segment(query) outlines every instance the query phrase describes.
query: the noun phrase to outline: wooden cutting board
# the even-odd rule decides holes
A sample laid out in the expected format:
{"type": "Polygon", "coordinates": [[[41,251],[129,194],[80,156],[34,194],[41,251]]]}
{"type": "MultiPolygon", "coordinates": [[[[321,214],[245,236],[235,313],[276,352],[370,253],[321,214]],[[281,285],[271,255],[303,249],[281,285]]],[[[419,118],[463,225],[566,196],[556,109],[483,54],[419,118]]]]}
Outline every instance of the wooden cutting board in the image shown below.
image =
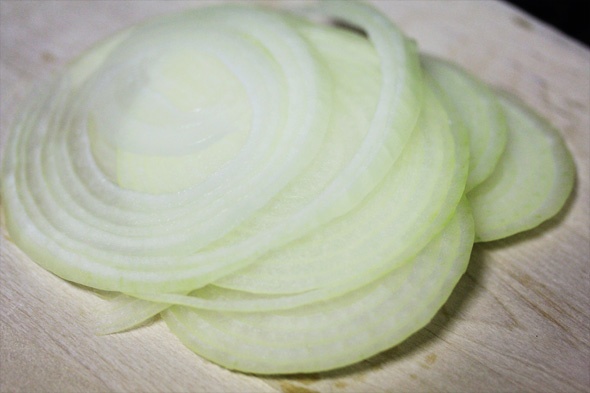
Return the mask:
{"type": "MultiPolygon", "coordinates": [[[[590,391],[590,172],[590,50],[503,3],[476,1],[378,1],[374,3],[419,42],[421,50],[453,60],[493,85],[517,94],[561,130],[577,164],[577,186],[565,209],[557,217],[531,232],[493,243],[475,246],[469,269],[445,306],[428,326],[397,347],[354,366],[332,372],[286,377],[258,377],[227,371],[188,351],[160,321],[127,333],[103,337],[92,334],[100,299],[83,289],[65,282],[40,269],[12,244],[4,229],[2,235],[0,274],[0,391],[5,392],[278,392],[289,393],[342,392],[405,392],[444,391],[512,392],[519,391],[552,392],[590,391]]],[[[168,1],[1,1],[0,121],[1,141],[5,141],[9,125],[33,81],[61,67],[83,49],[115,31],[156,14],[205,5],[205,1],[188,2],[168,1]]]]}

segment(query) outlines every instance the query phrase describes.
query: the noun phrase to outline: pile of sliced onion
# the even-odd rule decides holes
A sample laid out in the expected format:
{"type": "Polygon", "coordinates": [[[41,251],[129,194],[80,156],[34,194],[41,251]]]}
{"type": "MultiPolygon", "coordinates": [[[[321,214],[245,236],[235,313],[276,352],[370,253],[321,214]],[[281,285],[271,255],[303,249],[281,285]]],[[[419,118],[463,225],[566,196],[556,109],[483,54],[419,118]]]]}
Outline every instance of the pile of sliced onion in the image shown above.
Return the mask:
{"type": "Polygon", "coordinates": [[[158,18],[123,31],[93,48],[39,88],[30,98],[13,127],[2,168],[2,198],[7,227],[14,242],[39,264],[64,279],[117,294],[99,325],[100,334],[127,330],[160,313],[173,332],[193,351],[227,368],[262,374],[310,372],[346,366],[392,347],[428,323],[448,297],[467,266],[473,242],[495,240],[534,227],[559,211],[573,187],[575,169],[570,155],[558,133],[513,98],[499,94],[455,66],[418,53],[415,45],[382,14],[358,2],[323,2],[310,12],[356,27],[366,34],[310,21],[299,14],[244,6],[216,6],[158,18]]]}

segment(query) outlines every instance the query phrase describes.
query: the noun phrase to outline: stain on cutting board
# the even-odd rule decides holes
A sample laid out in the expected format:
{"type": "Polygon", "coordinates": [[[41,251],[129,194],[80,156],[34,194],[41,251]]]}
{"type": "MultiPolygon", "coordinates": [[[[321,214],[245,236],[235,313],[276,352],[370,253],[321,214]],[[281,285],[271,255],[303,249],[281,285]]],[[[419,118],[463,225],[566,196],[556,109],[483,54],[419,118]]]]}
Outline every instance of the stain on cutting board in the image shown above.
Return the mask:
{"type": "Polygon", "coordinates": [[[302,386],[293,384],[288,382],[281,382],[280,385],[281,389],[283,393],[320,393],[319,391],[310,389],[307,388],[302,386]]]}

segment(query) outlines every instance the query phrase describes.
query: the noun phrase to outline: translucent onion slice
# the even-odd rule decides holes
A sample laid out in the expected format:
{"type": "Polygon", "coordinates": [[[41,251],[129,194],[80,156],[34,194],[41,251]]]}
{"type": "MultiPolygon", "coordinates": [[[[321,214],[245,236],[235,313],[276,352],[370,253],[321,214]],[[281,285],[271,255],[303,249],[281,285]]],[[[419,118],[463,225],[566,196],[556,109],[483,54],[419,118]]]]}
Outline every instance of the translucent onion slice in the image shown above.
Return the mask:
{"type": "Polygon", "coordinates": [[[197,310],[175,305],[162,314],[170,328],[187,346],[200,355],[228,368],[264,374],[277,374],[327,370],[347,365],[359,361],[395,345],[425,325],[449,296],[458,279],[466,269],[473,241],[473,224],[467,204],[462,203],[456,215],[437,241],[430,245],[412,264],[408,264],[368,286],[332,300],[294,309],[267,313],[238,313],[197,310]]]}
{"type": "Polygon", "coordinates": [[[440,97],[448,111],[464,124],[469,135],[470,147],[470,165],[466,189],[469,191],[482,182],[492,173],[506,145],[507,137],[506,122],[501,108],[493,91],[486,85],[455,65],[432,57],[423,55],[421,59],[424,70],[434,81],[442,93],[440,97]]]}
{"type": "Polygon", "coordinates": [[[533,228],[554,215],[562,208],[571,192],[575,182],[575,169],[572,157],[559,133],[546,121],[527,108],[516,98],[504,94],[499,97],[508,121],[508,145],[493,174],[483,183],[467,194],[472,205],[476,231],[476,241],[490,241],[502,238],[533,228]]]}
{"type": "MultiPolygon", "coordinates": [[[[308,45],[299,37],[299,46],[291,45],[271,59],[262,50],[239,35],[224,39],[213,31],[213,40],[203,40],[203,31],[190,43],[203,50],[217,49],[216,55],[237,67],[250,90],[256,114],[250,140],[230,165],[222,170],[227,176],[217,173],[189,191],[158,197],[135,193],[127,193],[108,182],[98,182],[101,174],[90,171],[93,167],[84,144],[84,135],[74,135],[66,151],[69,157],[77,157],[70,169],[58,171],[61,177],[69,175],[63,183],[80,183],[86,187],[75,187],[72,199],[83,209],[91,209],[97,231],[90,227],[89,238],[103,239],[102,247],[106,241],[115,252],[135,255],[172,252],[177,253],[197,249],[212,239],[229,228],[221,223],[226,219],[234,221],[238,216],[243,217],[257,204],[263,204],[264,198],[259,198],[247,208],[237,209],[246,197],[242,187],[247,184],[264,193],[261,181],[273,188],[277,189],[296,173],[312,158],[314,149],[319,148],[325,125],[318,120],[327,118],[329,112],[324,101],[329,79],[322,77],[319,64],[311,55],[308,45]],[[273,102],[283,102],[280,94],[264,94],[266,90],[273,90],[273,86],[284,86],[287,80],[298,88],[288,90],[290,107],[283,110],[273,102]],[[264,64],[275,61],[286,68],[287,77],[269,78],[265,75],[277,75],[277,70],[264,64]],[[291,162],[300,143],[313,147],[300,153],[301,161],[291,162]],[[285,128],[275,118],[286,110],[285,128]],[[302,74],[314,74],[310,82],[298,81],[302,74]],[[311,116],[316,119],[313,127],[308,128],[305,119],[311,116]],[[230,210],[222,206],[230,200],[234,202],[230,210]],[[304,65],[311,62],[315,69],[305,69],[304,65]],[[132,236],[137,232],[148,235],[144,237],[132,236]],[[314,110],[310,112],[306,105],[314,105],[314,110]],[[272,165],[280,156],[281,164],[272,165]],[[221,220],[217,226],[214,216],[221,220]],[[281,179],[274,179],[280,172],[281,179]],[[153,235],[160,235],[156,242],[153,235]],[[271,86],[265,90],[259,86],[271,86]],[[315,87],[314,80],[321,86],[315,87]],[[292,168],[286,172],[281,169],[292,168]]],[[[126,54],[141,49],[151,35],[140,30],[135,32],[141,39],[123,41],[126,54]]],[[[286,47],[290,42],[268,26],[258,35],[275,33],[276,38],[265,44],[280,48],[286,47]]],[[[120,63],[119,50],[112,54],[110,63],[117,63],[109,67],[109,61],[104,67],[107,73],[112,67],[119,73],[126,70],[120,63]]],[[[179,21],[176,25],[163,24],[175,33],[199,33],[191,30],[185,32],[179,21]]],[[[90,81],[88,91],[95,92],[96,83],[90,81]]],[[[84,124],[74,124],[70,126],[77,130],[84,124]]],[[[268,24],[267,18],[261,18],[261,25],[268,24]]],[[[299,36],[289,29],[287,36],[299,36]]],[[[184,16],[189,20],[186,24],[194,19],[191,14],[184,16]]],[[[237,11],[221,13],[229,17],[237,11]]],[[[253,199],[252,193],[246,198],[253,199]]]]}
{"type": "Polygon", "coordinates": [[[346,216],[315,231],[305,238],[274,251],[255,264],[217,282],[222,284],[237,282],[236,291],[210,286],[195,291],[189,296],[174,294],[131,294],[141,299],[215,310],[230,310],[239,312],[284,309],[326,300],[365,285],[406,263],[426,245],[431,238],[441,230],[453,213],[463,193],[467,172],[466,137],[451,133],[445,112],[428,90],[424,108],[415,131],[402,156],[381,186],[358,208],[346,216]],[[296,293],[290,296],[268,296],[263,294],[285,294],[296,293]]]}
{"type": "Polygon", "coordinates": [[[115,35],[72,63],[63,73],[41,85],[22,110],[7,143],[1,175],[3,205],[10,237],[41,266],[70,281],[121,294],[109,302],[109,313],[98,324],[98,333],[105,334],[129,329],[161,313],[171,330],[193,351],[227,368],[263,374],[314,372],[346,366],[394,346],[425,325],[446,300],[466,268],[473,242],[497,239],[535,226],[561,209],[574,184],[574,162],[557,132],[511,97],[498,98],[486,86],[452,65],[424,56],[424,78],[415,46],[382,13],[357,2],[325,1],[313,11],[363,30],[367,37],[331,26],[320,26],[298,16],[247,6],[218,6],[157,18],[115,35]]]}
{"type": "MultiPolygon", "coordinates": [[[[359,277],[349,277],[346,281],[341,281],[336,285],[327,286],[301,293],[281,295],[259,294],[222,288],[212,285],[192,292],[190,296],[179,294],[134,294],[125,300],[126,307],[133,308],[133,303],[139,303],[139,307],[144,310],[146,316],[152,316],[156,310],[165,310],[165,304],[185,306],[191,308],[206,310],[229,311],[238,313],[249,312],[266,312],[290,309],[319,302],[325,302],[353,291],[358,288],[380,281],[384,275],[395,275],[397,282],[401,285],[402,280],[406,278],[405,274],[408,270],[407,265],[413,265],[428,252],[432,244],[440,244],[440,236],[445,236],[444,232],[438,235],[421,251],[419,255],[401,264],[398,260],[393,259],[379,269],[367,269],[373,274],[359,273],[359,277]],[[145,305],[140,303],[140,299],[146,301],[145,305]],[[401,273],[394,273],[397,269],[401,273]]],[[[123,318],[119,317],[118,322],[113,324],[112,328],[116,329],[127,324],[130,317],[124,316],[123,318]]],[[[304,280],[308,277],[313,277],[313,271],[307,276],[294,278],[294,280],[304,280]]],[[[145,314],[141,314],[133,318],[141,318],[145,314]]],[[[119,312],[116,308],[115,319],[119,312]]],[[[302,269],[308,271],[307,266],[302,269]]]]}
{"type": "MultiPolygon", "coordinates": [[[[58,186],[54,196],[52,193],[46,193],[46,198],[41,201],[45,207],[47,207],[44,213],[53,225],[57,226],[58,231],[61,226],[61,230],[65,227],[69,232],[69,237],[74,239],[82,237],[82,240],[88,240],[82,247],[90,248],[94,243],[96,247],[109,248],[113,248],[117,251],[115,246],[121,244],[125,244],[125,248],[134,243],[133,240],[137,240],[133,236],[129,237],[121,236],[109,236],[109,232],[99,232],[93,238],[94,228],[91,221],[87,220],[85,216],[84,219],[73,221],[70,219],[68,222],[68,216],[73,209],[75,212],[76,203],[67,204],[61,203],[56,203],[52,205],[55,195],[67,194],[68,190],[75,197],[79,198],[80,195],[87,193],[86,184],[81,187],[77,185],[75,176],[74,175],[71,182],[66,184],[64,188],[59,187],[58,186]],[[83,222],[85,226],[84,231],[76,230],[71,229],[80,229],[75,226],[83,222]],[[68,206],[68,209],[64,209],[63,206],[68,206]],[[124,239],[128,240],[126,244],[124,239]],[[119,243],[116,239],[120,239],[119,243]]],[[[102,198],[110,198],[106,200],[112,202],[110,199],[116,199],[121,192],[119,189],[113,193],[108,193],[110,184],[101,177],[83,176],[82,179],[89,179],[88,182],[93,185],[98,184],[101,188],[94,193],[89,194],[95,198],[97,194],[102,198]]],[[[124,209],[116,203],[112,203],[105,206],[98,206],[103,209],[99,213],[106,214],[111,214],[111,216],[120,217],[128,221],[128,223],[137,225],[138,223],[134,221],[135,217],[130,217],[130,213],[126,211],[127,205],[124,209]]],[[[36,193],[35,188],[51,188],[42,183],[44,179],[35,178],[31,179],[31,177],[40,175],[44,173],[42,170],[38,170],[38,168],[19,168],[23,170],[25,176],[32,173],[27,179],[28,184],[32,187],[32,191],[36,193]]],[[[51,124],[53,129],[61,131],[67,130],[68,122],[62,120],[64,116],[67,117],[63,112],[63,108],[59,108],[62,110],[56,110],[51,124]]],[[[53,143],[48,143],[46,149],[45,147],[46,153],[43,157],[51,156],[52,153],[55,161],[48,161],[53,162],[62,163],[64,160],[55,156],[55,150],[57,150],[53,143]]],[[[159,243],[152,241],[155,239],[152,236],[151,241],[148,239],[140,239],[139,249],[144,249],[140,246],[144,246],[146,249],[150,249],[149,243],[159,243]]],[[[86,209],[91,210],[97,206],[97,204],[90,201],[83,201],[89,203],[80,203],[81,210],[86,209]]],[[[69,100],[61,101],[75,107],[74,97],[70,97],[69,100]]],[[[83,149],[74,149],[73,154],[79,154],[86,151],[83,149]]],[[[305,165],[305,154],[302,154],[302,160],[296,165],[305,165]]],[[[39,138],[31,137],[30,144],[37,143],[39,138]]],[[[317,132],[313,131],[314,137],[321,137],[321,132],[317,132]]],[[[305,135],[305,133],[301,133],[301,128],[297,127],[297,135],[305,135]]],[[[298,102],[308,102],[310,97],[306,96],[305,100],[300,99],[298,102]]],[[[44,125],[39,125],[40,130],[46,131],[48,127],[44,127],[44,125]]],[[[62,170],[57,172],[59,176],[64,176],[64,171],[62,170]]],[[[93,165],[81,165],[82,168],[91,168],[93,165]]],[[[51,170],[52,166],[50,165],[48,170],[44,165],[45,173],[51,170]]],[[[295,116],[300,122],[301,118],[300,116],[295,116]]],[[[294,145],[289,145],[288,149],[292,149],[294,145]]],[[[12,157],[17,161],[20,159],[17,157],[12,157]]],[[[75,198],[72,198],[72,202],[76,202],[75,198]]],[[[24,140],[25,133],[18,136],[23,136],[24,140]]],[[[310,105],[314,105],[312,99],[310,105]]],[[[150,228],[151,231],[155,231],[155,229],[150,228]]],[[[284,177],[289,177],[283,173],[284,177]]],[[[190,207],[185,207],[185,209],[190,209],[190,207]]],[[[266,110],[270,109],[267,105],[266,110]]],[[[314,146],[313,142],[310,146],[314,146]]],[[[24,146],[24,150],[28,149],[24,146]]],[[[129,229],[129,225],[125,228],[129,229]]],[[[141,219],[139,223],[142,224],[141,219]]],[[[65,103],[62,107],[65,107],[65,103]]],[[[273,111],[268,112],[272,113],[273,111]]]]}
{"type": "MultiPolygon", "coordinates": [[[[70,214],[78,221],[85,222],[90,231],[87,237],[103,238],[115,252],[137,255],[144,253],[154,254],[154,249],[170,248],[175,245],[174,252],[179,253],[187,247],[194,248],[206,240],[202,239],[187,246],[181,247],[199,227],[197,214],[203,213],[194,203],[189,194],[200,191],[207,195],[206,188],[159,196],[129,192],[109,182],[97,168],[90,153],[89,141],[79,120],[72,116],[83,111],[79,104],[73,103],[54,136],[60,148],[48,152],[44,157],[48,187],[66,190],[56,194],[60,204],[65,203],[71,208],[64,214],[70,214]],[[153,199],[153,212],[142,213],[138,211],[142,203],[127,205],[132,198],[153,199]],[[74,157],[71,163],[59,164],[58,157],[74,157]],[[177,207],[180,198],[187,202],[177,207]],[[70,135],[65,134],[66,129],[70,131],[70,135]],[[158,241],[152,242],[157,237],[158,241]]],[[[283,79],[278,76],[276,68],[259,47],[240,37],[215,41],[219,50],[228,48],[228,58],[248,76],[249,90],[258,92],[254,108],[259,115],[267,110],[280,114],[282,109],[274,103],[284,98],[278,89],[259,89],[260,85],[280,85],[283,79]],[[232,52],[237,47],[246,50],[247,55],[232,52]]],[[[266,147],[267,152],[253,146],[257,143],[268,146],[275,137],[262,137],[262,135],[281,135],[280,120],[277,116],[264,117],[264,122],[250,132],[250,147],[245,149],[247,153],[257,157],[268,158],[272,149],[266,147]]],[[[134,172],[125,159],[134,153],[119,151],[113,153],[117,161],[116,167],[123,172],[134,172]]],[[[146,159],[136,163],[140,166],[150,162],[146,159]]],[[[176,156],[170,156],[168,162],[172,163],[176,156]]],[[[194,199],[203,202],[203,197],[194,199]]],[[[241,160],[245,168],[248,163],[241,160]]]]}
{"type": "MultiPolygon", "coordinates": [[[[392,168],[386,178],[361,205],[348,214],[310,233],[305,237],[273,251],[259,259],[255,264],[215,282],[217,286],[255,293],[297,293],[347,283],[348,288],[362,285],[404,263],[426,245],[433,236],[440,231],[452,214],[463,193],[467,174],[467,140],[465,135],[450,132],[447,114],[430,91],[426,90],[424,106],[416,128],[400,159],[392,168]]],[[[307,292],[306,297],[312,299],[311,294],[307,292]]]]}
{"type": "MultiPolygon", "coordinates": [[[[48,120],[29,112],[25,130],[16,134],[15,150],[8,153],[7,177],[14,177],[20,195],[7,194],[6,198],[20,207],[11,211],[14,231],[31,224],[35,226],[29,233],[13,236],[27,238],[24,249],[38,256],[39,263],[64,278],[101,289],[137,292],[185,291],[200,287],[253,261],[258,256],[353,208],[379,183],[402,150],[414,127],[422,97],[420,75],[415,48],[409,47],[404,37],[388,22],[369,30],[375,39],[380,66],[386,70],[375,114],[363,141],[338,174],[304,207],[292,213],[286,221],[258,229],[251,235],[230,243],[208,244],[243,221],[270,200],[274,194],[304,169],[315,155],[301,146],[307,146],[317,151],[322,145],[312,141],[323,137],[322,119],[331,113],[323,103],[325,85],[330,83],[330,78],[323,78],[325,68],[311,43],[277,15],[266,11],[220,6],[199,16],[202,28],[222,29],[214,43],[221,48],[233,47],[240,54],[239,47],[223,39],[226,29],[238,34],[235,41],[240,44],[247,36],[275,56],[275,60],[286,74],[288,101],[292,108],[286,110],[285,129],[267,148],[271,155],[262,155],[258,165],[250,165],[258,150],[237,153],[248,157],[245,162],[235,158],[231,164],[255,170],[248,176],[239,176],[224,167],[194,188],[176,194],[152,195],[125,190],[113,184],[94,162],[84,128],[87,123],[89,102],[95,87],[101,88],[105,76],[133,69],[134,62],[124,63],[125,54],[144,47],[150,36],[137,36],[142,29],[137,29],[109,53],[102,66],[78,89],[71,89],[72,84],[67,75],[54,88],[65,92],[48,120]],[[229,171],[227,178],[219,175],[219,171],[229,171]],[[39,141],[45,141],[41,149],[36,148],[39,141]],[[221,198],[224,193],[237,198],[221,198]],[[207,244],[208,250],[196,251],[207,244]],[[281,165],[272,164],[280,157],[281,165]]],[[[144,28],[158,33],[169,28],[171,21],[182,28],[191,25],[193,14],[184,14],[144,28]]],[[[355,4],[352,9],[364,10],[360,23],[368,24],[377,11],[355,4]]],[[[251,75],[259,75],[252,64],[251,75]]],[[[49,98],[40,106],[48,106],[49,98]]]]}

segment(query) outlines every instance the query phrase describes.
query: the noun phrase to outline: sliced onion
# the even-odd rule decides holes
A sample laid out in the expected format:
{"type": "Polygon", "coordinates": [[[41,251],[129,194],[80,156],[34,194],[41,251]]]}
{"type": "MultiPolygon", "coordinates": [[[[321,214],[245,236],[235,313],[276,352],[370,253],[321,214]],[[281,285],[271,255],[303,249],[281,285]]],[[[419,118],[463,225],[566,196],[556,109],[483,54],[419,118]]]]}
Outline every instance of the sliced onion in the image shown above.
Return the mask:
{"type": "Polygon", "coordinates": [[[254,265],[218,280],[215,284],[222,287],[257,293],[290,293],[303,292],[348,282],[365,283],[404,263],[418,252],[446,223],[463,193],[467,171],[466,138],[450,132],[447,115],[431,93],[427,92],[423,110],[415,131],[402,156],[379,187],[353,211],[341,218],[284,247],[276,249],[259,259],[254,265]]]}
{"type": "Polygon", "coordinates": [[[508,121],[508,137],[510,142],[492,175],[483,183],[467,194],[473,208],[476,232],[476,241],[490,241],[506,237],[535,227],[556,214],[564,205],[573,188],[575,179],[575,166],[571,155],[559,133],[546,121],[525,107],[518,99],[506,94],[501,94],[500,100],[508,121]]]}
{"type": "Polygon", "coordinates": [[[356,362],[390,347],[401,341],[428,322],[434,313],[443,304],[467,265],[473,241],[473,224],[467,204],[462,204],[455,218],[436,241],[426,249],[412,264],[408,264],[368,286],[333,300],[293,309],[268,313],[238,313],[198,310],[177,306],[168,309],[163,315],[170,329],[192,350],[228,368],[264,374],[274,373],[278,374],[327,370],[356,362]]]}
{"type": "Polygon", "coordinates": [[[65,71],[42,84],[24,106],[7,143],[1,175],[6,224],[14,242],[43,267],[68,280],[116,294],[97,327],[99,335],[127,330],[161,313],[174,333],[192,350],[227,368],[264,374],[322,371],[348,365],[394,346],[429,322],[447,298],[466,268],[473,242],[498,239],[537,225],[560,210],[573,186],[575,170],[571,156],[557,132],[510,97],[499,97],[489,88],[457,67],[424,55],[421,66],[415,45],[383,15],[362,3],[325,1],[312,11],[362,30],[367,36],[339,27],[318,24],[295,14],[245,6],[218,6],[157,18],[119,33],[72,62],[65,71]]]}
{"type": "Polygon", "coordinates": [[[450,113],[463,123],[469,135],[470,145],[470,160],[469,175],[466,187],[468,192],[482,182],[492,173],[506,145],[507,139],[507,127],[503,112],[493,91],[482,82],[474,78],[458,67],[445,61],[428,56],[422,56],[422,63],[426,73],[431,77],[441,92],[439,96],[450,113]]]}
{"type": "MultiPolygon", "coordinates": [[[[266,250],[293,239],[354,207],[379,183],[402,150],[413,129],[420,105],[419,70],[415,52],[407,46],[405,38],[391,25],[389,44],[378,48],[381,64],[385,58],[391,66],[384,78],[377,109],[365,138],[343,170],[302,207],[287,215],[281,222],[261,228],[235,241],[210,243],[245,220],[264,205],[296,175],[308,166],[322,145],[320,141],[331,113],[327,95],[330,79],[315,49],[296,29],[293,22],[288,23],[272,12],[240,7],[215,7],[207,11],[182,14],[135,29],[112,50],[103,63],[79,89],[68,90],[68,74],[59,82],[67,93],[49,125],[32,123],[29,132],[17,134],[22,154],[40,139],[47,140],[46,147],[25,165],[16,166],[18,187],[38,196],[38,200],[22,199],[24,214],[11,219],[36,223],[39,229],[34,236],[38,249],[29,253],[46,254],[39,262],[62,277],[104,290],[161,292],[195,289],[253,261],[266,250]],[[287,96],[281,133],[257,131],[257,119],[272,116],[270,121],[260,121],[260,127],[275,127],[273,114],[282,110],[253,111],[252,137],[234,159],[194,187],[174,194],[152,195],[125,190],[112,183],[91,159],[89,142],[85,130],[93,98],[104,84],[104,79],[138,66],[133,55],[158,38],[200,32],[213,28],[214,42],[201,44],[214,54],[229,48],[227,57],[241,53],[239,48],[246,38],[253,40],[274,56],[270,68],[280,67],[287,96]],[[223,34],[237,34],[234,44],[223,34]],[[395,123],[385,123],[395,113],[395,123]]],[[[257,75],[253,62],[243,73],[257,75]]],[[[386,33],[382,28],[372,33],[379,40],[386,33]]],[[[107,138],[105,144],[118,143],[116,138],[107,138]]],[[[18,156],[8,154],[8,160],[18,161],[18,156]]],[[[265,57],[259,49],[251,56],[265,57]]],[[[274,99],[266,99],[272,109],[274,99]]],[[[267,81],[263,86],[275,86],[267,81]]]]}

